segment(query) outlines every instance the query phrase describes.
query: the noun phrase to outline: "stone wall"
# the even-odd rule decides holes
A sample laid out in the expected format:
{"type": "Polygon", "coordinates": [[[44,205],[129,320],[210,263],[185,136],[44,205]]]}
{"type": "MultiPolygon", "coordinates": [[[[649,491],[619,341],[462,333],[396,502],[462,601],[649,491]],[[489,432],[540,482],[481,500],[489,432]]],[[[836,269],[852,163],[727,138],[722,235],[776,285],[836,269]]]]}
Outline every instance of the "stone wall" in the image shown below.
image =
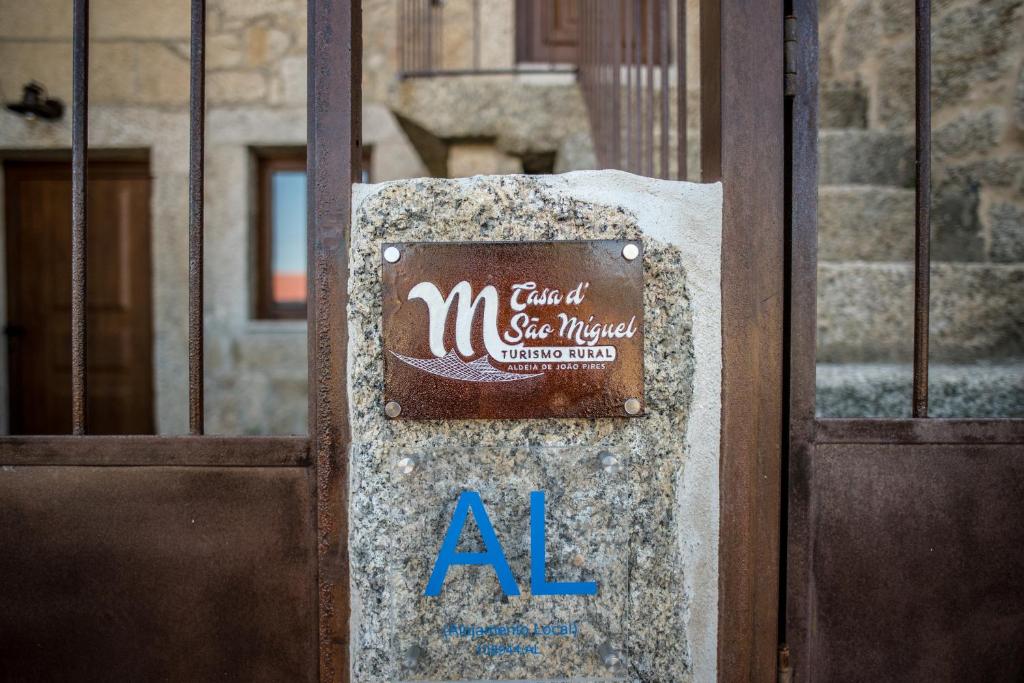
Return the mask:
{"type": "MultiPolygon", "coordinates": [[[[915,88],[913,3],[896,0],[828,0],[820,3],[821,71],[821,108],[819,145],[818,414],[839,417],[909,417],[911,388],[914,208],[915,204],[914,126],[915,88]]],[[[932,135],[930,414],[937,417],[1024,417],[1024,199],[1024,2],[1020,0],[945,0],[932,3],[932,135]]]]}
{"type": "MultiPolygon", "coordinates": [[[[1024,39],[1024,0],[950,0],[934,3],[932,27],[933,220],[937,248],[933,256],[939,260],[1010,262],[1024,261],[1024,39]]],[[[821,72],[823,92],[822,127],[864,127],[912,133],[914,114],[914,72],[913,3],[896,0],[830,0],[821,3],[821,72]]]]}

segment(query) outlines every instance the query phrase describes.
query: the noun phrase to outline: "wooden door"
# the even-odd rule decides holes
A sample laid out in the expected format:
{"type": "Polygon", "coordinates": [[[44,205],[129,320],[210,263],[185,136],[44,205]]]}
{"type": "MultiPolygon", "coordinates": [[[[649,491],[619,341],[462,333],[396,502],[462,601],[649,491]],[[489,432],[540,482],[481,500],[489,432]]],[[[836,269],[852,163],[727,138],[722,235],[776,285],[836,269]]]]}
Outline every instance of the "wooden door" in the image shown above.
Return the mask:
{"type": "Polygon", "coordinates": [[[556,63],[575,63],[577,59],[578,37],[578,0],[517,0],[516,8],[517,28],[517,62],[556,63]]]}
{"type": "MultiPolygon", "coordinates": [[[[87,295],[88,432],[95,434],[142,434],[154,431],[153,398],[151,273],[149,208],[150,182],[146,162],[103,162],[90,164],[88,196],[89,225],[87,295]]],[[[7,329],[8,347],[10,427],[12,434],[62,434],[71,432],[70,363],[70,281],[71,173],[67,162],[9,162],[4,164],[5,182],[8,319],[7,329]]]]}

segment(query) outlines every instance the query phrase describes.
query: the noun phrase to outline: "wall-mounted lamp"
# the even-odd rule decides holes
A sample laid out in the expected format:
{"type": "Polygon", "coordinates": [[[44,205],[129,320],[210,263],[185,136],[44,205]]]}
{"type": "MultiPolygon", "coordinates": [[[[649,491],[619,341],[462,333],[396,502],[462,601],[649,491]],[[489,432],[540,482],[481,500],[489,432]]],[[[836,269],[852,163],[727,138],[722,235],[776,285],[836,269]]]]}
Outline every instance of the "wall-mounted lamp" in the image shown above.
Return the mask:
{"type": "Polygon", "coordinates": [[[55,120],[60,118],[64,111],[64,104],[60,99],[47,98],[45,88],[37,82],[30,82],[24,86],[22,99],[18,102],[7,103],[5,108],[30,120],[40,119],[47,120],[55,120]]]}

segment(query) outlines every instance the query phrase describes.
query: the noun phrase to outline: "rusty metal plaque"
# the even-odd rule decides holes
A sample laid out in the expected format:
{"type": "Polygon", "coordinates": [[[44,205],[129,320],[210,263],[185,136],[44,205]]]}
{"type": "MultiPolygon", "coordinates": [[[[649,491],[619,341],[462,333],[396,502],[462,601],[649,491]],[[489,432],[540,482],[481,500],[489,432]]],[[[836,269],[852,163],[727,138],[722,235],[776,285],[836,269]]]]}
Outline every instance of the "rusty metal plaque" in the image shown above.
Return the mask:
{"type": "Polygon", "coordinates": [[[578,417],[628,417],[643,414],[643,247],[637,240],[440,243],[399,243],[382,245],[383,299],[383,342],[385,366],[385,412],[389,417],[418,419],[578,417]]]}

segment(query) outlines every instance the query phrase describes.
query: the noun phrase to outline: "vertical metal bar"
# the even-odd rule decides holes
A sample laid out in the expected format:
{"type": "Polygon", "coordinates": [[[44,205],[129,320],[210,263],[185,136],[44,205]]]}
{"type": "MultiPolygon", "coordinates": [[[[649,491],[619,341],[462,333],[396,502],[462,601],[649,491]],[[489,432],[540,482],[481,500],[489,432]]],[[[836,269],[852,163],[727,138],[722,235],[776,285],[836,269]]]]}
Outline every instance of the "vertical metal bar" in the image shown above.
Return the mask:
{"type": "Polygon", "coordinates": [[[719,471],[721,475],[720,506],[718,660],[728,680],[760,681],[776,670],[778,639],[779,540],[781,501],[782,407],[785,251],[784,212],[785,187],[784,128],[782,0],[702,0],[700,5],[702,173],[708,181],[723,180],[722,279],[722,423],[719,471]]]}
{"type": "Polygon", "coordinates": [[[436,17],[435,44],[435,69],[439,71],[443,71],[445,62],[444,43],[444,27],[445,23],[444,16],[444,3],[438,3],[435,8],[436,17]]]}
{"type": "Polygon", "coordinates": [[[669,120],[671,95],[669,79],[670,65],[670,40],[668,4],[668,0],[659,0],[659,24],[661,45],[660,56],[661,91],[660,95],[661,113],[660,131],[661,135],[660,164],[660,178],[669,179],[669,137],[670,125],[669,120]]]}
{"type": "Polygon", "coordinates": [[[647,81],[647,95],[646,118],[644,123],[647,139],[645,147],[645,161],[644,174],[649,177],[654,175],[654,54],[655,28],[654,21],[655,13],[654,0],[647,0],[645,7],[646,12],[645,35],[647,40],[646,49],[647,81]]]}
{"type": "Polygon", "coordinates": [[[786,204],[789,225],[788,330],[788,364],[782,367],[786,381],[783,410],[788,419],[788,454],[784,454],[783,529],[780,546],[785,549],[785,561],[780,574],[783,584],[784,629],[777,639],[790,645],[792,679],[800,681],[813,680],[810,664],[812,624],[809,568],[813,566],[810,542],[810,488],[815,416],[816,346],[816,290],[818,178],[818,0],[794,0],[787,10],[795,16],[796,28],[796,93],[789,102],[787,145],[788,194],[786,204]]]}
{"type": "Polygon", "coordinates": [[[594,29],[594,64],[593,68],[594,98],[597,126],[595,130],[595,150],[598,164],[598,168],[604,168],[606,164],[603,141],[604,122],[601,81],[602,77],[602,43],[600,25],[601,21],[600,0],[593,0],[592,6],[594,29]]]}
{"type": "Polygon", "coordinates": [[[362,44],[360,0],[308,0],[307,196],[308,256],[307,307],[309,430],[315,472],[317,561],[319,676],[320,683],[348,681],[350,667],[348,529],[348,451],[350,444],[347,384],[347,290],[352,184],[359,174],[361,154],[361,108],[362,44]]]}
{"type": "Polygon", "coordinates": [[[632,130],[634,113],[632,93],[633,87],[633,68],[631,56],[631,44],[635,37],[633,26],[633,15],[631,5],[631,0],[622,0],[621,6],[624,30],[624,38],[622,48],[624,52],[624,60],[626,71],[626,83],[625,92],[626,108],[625,131],[625,151],[621,169],[630,170],[632,166],[632,159],[634,152],[632,130]]]}
{"type": "Polygon", "coordinates": [[[424,0],[425,5],[424,9],[425,17],[425,41],[424,45],[426,68],[430,71],[434,71],[433,48],[433,24],[434,16],[432,0],[424,0]]]}
{"type": "Polygon", "coordinates": [[[611,17],[610,33],[612,42],[611,48],[612,52],[611,64],[612,74],[611,92],[612,114],[610,125],[611,149],[612,166],[617,169],[622,168],[621,149],[622,128],[621,123],[621,74],[623,27],[619,3],[609,3],[609,10],[611,17]]]}
{"type": "Polygon", "coordinates": [[[400,75],[404,75],[407,71],[406,56],[406,43],[405,36],[407,19],[406,14],[408,0],[399,0],[398,17],[398,27],[396,35],[399,57],[399,67],[400,75]]]}
{"type": "Polygon", "coordinates": [[[642,87],[641,50],[642,46],[643,20],[641,4],[642,0],[631,0],[633,4],[634,24],[633,39],[633,65],[636,74],[634,95],[636,100],[635,107],[635,119],[631,134],[633,135],[635,155],[631,165],[631,171],[638,174],[642,174],[642,148],[643,144],[642,125],[644,117],[642,95],[642,87]]]}
{"type": "Polygon", "coordinates": [[[86,323],[87,305],[86,296],[87,274],[86,262],[87,244],[88,115],[89,11],[89,0],[73,0],[73,66],[72,139],[72,223],[71,246],[71,366],[72,432],[76,435],[85,435],[87,415],[87,365],[86,323]]]}
{"type": "Polygon", "coordinates": [[[420,31],[420,4],[422,0],[411,0],[412,4],[412,22],[411,49],[413,61],[413,71],[416,72],[420,71],[422,67],[421,60],[419,39],[420,31]]]}
{"type": "Polygon", "coordinates": [[[415,24],[416,28],[417,62],[417,71],[424,71],[426,68],[426,61],[424,55],[424,36],[425,32],[424,27],[424,3],[430,0],[415,0],[415,6],[417,15],[415,24]]]}
{"type": "Polygon", "coordinates": [[[589,7],[588,0],[578,0],[577,5],[580,19],[581,43],[580,64],[578,74],[586,104],[587,113],[592,139],[595,137],[594,116],[590,78],[590,41],[589,18],[589,7]]]}
{"type": "Polygon", "coordinates": [[[915,17],[915,54],[916,76],[915,111],[916,132],[915,271],[913,405],[913,418],[924,418],[928,416],[928,376],[930,264],[930,196],[931,114],[930,92],[931,72],[930,66],[931,52],[930,26],[931,22],[931,0],[916,0],[915,17]]]}
{"type": "Polygon", "coordinates": [[[592,132],[596,169],[601,167],[599,137],[600,139],[600,109],[598,105],[598,99],[599,95],[597,87],[598,60],[597,45],[597,16],[595,0],[585,0],[587,7],[588,62],[588,79],[590,95],[590,106],[592,121],[592,132]]]}
{"type": "Polygon", "coordinates": [[[191,0],[190,97],[190,156],[189,181],[188,293],[189,421],[191,434],[199,435],[204,433],[204,346],[203,313],[204,304],[203,277],[204,192],[205,102],[205,34],[206,0],[191,0]]]}
{"type": "Polygon", "coordinates": [[[608,55],[608,27],[606,18],[604,14],[605,7],[604,3],[598,0],[597,5],[597,24],[599,28],[598,34],[597,71],[598,94],[597,101],[601,109],[598,119],[601,123],[598,130],[599,150],[597,158],[600,163],[601,168],[608,168],[610,164],[608,157],[608,110],[607,83],[608,75],[607,71],[608,55]]]}
{"type": "Polygon", "coordinates": [[[677,17],[677,40],[676,45],[677,55],[676,59],[677,67],[677,120],[678,138],[677,142],[678,166],[677,172],[679,180],[686,180],[688,176],[688,111],[687,88],[687,37],[686,0],[677,0],[676,5],[677,17]]]}

